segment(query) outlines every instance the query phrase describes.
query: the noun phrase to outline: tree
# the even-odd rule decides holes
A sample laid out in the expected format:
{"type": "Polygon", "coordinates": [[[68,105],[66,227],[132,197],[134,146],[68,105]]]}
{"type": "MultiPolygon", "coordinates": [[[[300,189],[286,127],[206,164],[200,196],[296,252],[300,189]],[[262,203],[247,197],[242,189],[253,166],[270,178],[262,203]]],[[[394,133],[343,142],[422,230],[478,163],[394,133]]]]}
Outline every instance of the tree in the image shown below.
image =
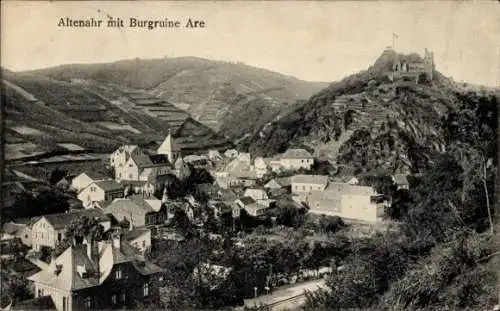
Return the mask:
{"type": "Polygon", "coordinates": [[[185,237],[192,237],[197,234],[191,222],[188,217],[184,211],[180,209],[176,209],[174,213],[174,216],[171,223],[179,230],[180,230],[185,237]]]}
{"type": "Polygon", "coordinates": [[[93,241],[96,242],[103,240],[105,237],[104,227],[94,218],[90,218],[86,216],[80,216],[72,221],[71,223],[66,226],[66,230],[65,237],[60,243],[56,245],[55,252],[55,256],[62,254],[65,250],[73,244],[73,240],[78,244],[82,244],[85,238],[89,242],[93,241]]]}
{"type": "Polygon", "coordinates": [[[333,233],[345,226],[344,222],[343,221],[340,217],[336,216],[321,216],[319,220],[319,225],[324,232],[331,232],[333,233]]]}
{"type": "Polygon", "coordinates": [[[52,171],[49,177],[49,183],[52,185],[54,185],[67,175],[67,171],[65,170],[63,170],[58,167],[53,170],[52,171]]]}
{"type": "Polygon", "coordinates": [[[283,226],[298,228],[303,225],[304,221],[304,213],[302,212],[297,208],[293,206],[288,205],[279,209],[277,214],[276,223],[280,225],[285,225],[283,226]]]}

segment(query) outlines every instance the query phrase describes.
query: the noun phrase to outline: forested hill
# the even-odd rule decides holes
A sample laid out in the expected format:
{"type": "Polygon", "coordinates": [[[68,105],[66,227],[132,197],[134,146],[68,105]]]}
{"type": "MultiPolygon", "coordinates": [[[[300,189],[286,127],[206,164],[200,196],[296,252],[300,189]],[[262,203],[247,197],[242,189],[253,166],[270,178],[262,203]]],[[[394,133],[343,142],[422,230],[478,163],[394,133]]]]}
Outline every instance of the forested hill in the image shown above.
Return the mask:
{"type": "MultiPolygon", "coordinates": [[[[256,154],[267,156],[282,152],[292,146],[303,146],[315,151],[316,155],[342,164],[354,166],[359,170],[412,171],[422,171],[428,166],[434,156],[447,150],[451,146],[447,128],[452,118],[463,113],[465,109],[476,118],[485,113],[496,113],[499,91],[494,89],[473,87],[456,83],[436,71],[433,81],[425,80],[420,82],[396,80],[392,83],[385,74],[396,54],[385,51],[369,69],[349,76],[338,82],[332,84],[313,96],[303,105],[279,120],[274,122],[263,131],[241,142],[240,148],[256,154]]],[[[419,55],[398,55],[402,59],[419,60],[419,55]]]]}

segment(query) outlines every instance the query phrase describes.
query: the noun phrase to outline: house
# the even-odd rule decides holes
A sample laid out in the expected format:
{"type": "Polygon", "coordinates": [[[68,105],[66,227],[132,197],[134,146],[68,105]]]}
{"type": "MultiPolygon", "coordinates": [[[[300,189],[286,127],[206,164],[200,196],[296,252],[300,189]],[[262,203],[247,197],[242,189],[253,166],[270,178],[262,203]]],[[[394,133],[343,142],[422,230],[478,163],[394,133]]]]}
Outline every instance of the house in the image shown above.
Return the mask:
{"type": "Polygon", "coordinates": [[[247,188],[245,191],[243,196],[246,197],[250,197],[256,201],[263,200],[268,200],[268,198],[267,194],[263,189],[253,188],[247,188]]]}
{"type": "Polygon", "coordinates": [[[60,255],[51,261],[49,265],[39,272],[27,278],[34,283],[36,297],[50,296],[57,310],[61,311],[78,310],[84,309],[93,310],[130,307],[136,301],[140,301],[146,304],[159,299],[159,286],[158,281],[163,270],[155,264],[149,262],[132,246],[124,239],[120,233],[115,233],[110,240],[101,242],[87,241],[82,244],[74,244],[69,247],[60,255]]]}
{"type": "Polygon", "coordinates": [[[233,149],[229,149],[224,152],[224,156],[227,158],[236,158],[239,154],[237,150],[233,149]]]}
{"type": "Polygon", "coordinates": [[[402,189],[409,190],[409,188],[408,175],[404,174],[395,174],[392,178],[394,183],[397,187],[397,191],[398,190],[402,189]]]}
{"type": "Polygon", "coordinates": [[[261,157],[257,157],[254,161],[254,166],[256,174],[258,178],[262,178],[265,175],[270,171],[270,164],[269,166],[270,159],[266,159],[261,157]]]}
{"type": "Polygon", "coordinates": [[[232,212],[232,206],[230,205],[226,205],[225,203],[218,201],[212,201],[208,203],[208,208],[209,206],[212,210],[216,218],[219,218],[225,214],[228,214],[232,212]]]}
{"type": "Polygon", "coordinates": [[[216,184],[206,183],[202,183],[204,184],[198,184],[194,185],[196,191],[206,196],[210,199],[215,200],[219,200],[220,198],[220,192],[222,188],[220,187],[216,184]]]}
{"type": "Polygon", "coordinates": [[[272,172],[279,173],[285,170],[281,163],[281,160],[280,156],[276,156],[269,160],[269,165],[271,169],[272,172]]]}
{"type": "Polygon", "coordinates": [[[71,180],[71,188],[76,190],[78,192],[85,188],[92,183],[96,181],[105,180],[107,180],[112,179],[98,173],[88,172],[83,172],[76,176],[71,180]]]}
{"type": "Polygon", "coordinates": [[[229,181],[229,186],[232,187],[242,186],[247,187],[251,187],[255,185],[257,179],[259,179],[253,167],[247,162],[239,161],[236,165],[235,164],[228,173],[229,181]]]}
{"type": "Polygon", "coordinates": [[[295,193],[301,192],[318,191],[322,191],[326,188],[328,181],[328,176],[324,175],[304,175],[294,175],[291,179],[292,192],[295,193]]]}
{"type": "Polygon", "coordinates": [[[281,155],[280,159],[280,163],[282,167],[286,170],[297,170],[301,168],[308,170],[310,170],[314,162],[314,158],[309,152],[304,149],[288,149],[285,153],[281,155]]]}
{"type": "Polygon", "coordinates": [[[250,215],[255,217],[263,215],[264,213],[269,207],[256,202],[254,203],[252,203],[245,206],[245,211],[250,215]]]}
{"type": "Polygon", "coordinates": [[[38,220],[38,217],[33,219],[17,219],[16,221],[12,221],[4,223],[3,228],[3,234],[2,239],[8,239],[19,238],[24,245],[31,247],[32,245],[32,227],[34,220],[38,220]]]}
{"type": "Polygon", "coordinates": [[[247,188],[242,196],[246,197],[250,197],[255,200],[255,202],[259,204],[264,206],[269,207],[273,201],[269,200],[269,198],[265,190],[256,188],[247,188]]]}
{"type": "Polygon", "coordinates": [[[124,231],[124,237],[127,242],[131,245],[135,247],[139,250],[142,255],[151,247],[151,230],[147,228],[135,228],[132,226],[130,226],[130,230],[124,231]]]}
{"type": "MultiPolygon", "coordinates": [[[[240,209],[244,209],[248,214],[255,217],[261,215],[270,207],[260,204],[252,198],[250,197],[243,197],[239,199],[238,199],[234,202],[240,209]]],[[[238,216],[235,217],[239,217],[239,214],[238,216]]]]}
{"type": "Polygon", "coordinates": [[[136,145],[125,145],[120,147],[112,153],[109,157],[109,165],[115,169],[123,166],[128,160],[131,156],[139,156],[144,155],[144,152],[136,145]]]}
{"type": "Polygon", "coordinates": [[[176,159],[180,157],[181,157],[181,149],[171,134],[170,130],[169,128],[168,134],[165,139],[160,146],[157,151],[158,156],[159,155],[166,155],[168,160],[171,163],[175,163],[176,159]]]}
{"type": "Polygon", "coordinates": [[[115,178],[117,181],[121,181],[125,180],[130,181],[147,181],[153,184],[156,190],[163,188],[161,181],[162,176],[173,174],[172,165],[167,156],[158,154],[160,155],[154,155],[134,156],[130,158],[122,168],[116,171],[117,174],[115,178]]]}
{"type": "Polygon", "coordinates": [[[102,202],[111,201],[116,198],[120,198],[124,196],[124,190],[123,186],[114,180],[104,180],[100,181],[95,181],[90,184],[79,193],[77,197],[83,204],[84,208],[92,208],[92,202],[102,202]]]}
{"type": "Polygon", "coordinates": [[[117,199],[104,209],[104,213],[112,215],[117,221],[121,221],[124,219],[128,220],[134,227],[155,227],[153,226],[164,224],[167,219],[166,209],[161,200],[155,199],[145,199],[139,196],[132,196],[134,197],[117,199]]]}
{"type": "Polygon", "coordinates": [[[268,190],[277,190],[291,186],[291,178],[287,177],[283,177],[281,178],[274,178],[264,185],[264,188],[268,190]]]}
{"type": "Polygon", "coordinates": [[[387,200],[381,195],[377,194],[373,187],[355,185],[351,185],[347,183],[334,182],[329,184],[324,190],[316,190],[300,193],[294,197],[294,200],[299,203],[305,202],[310,208],[309,212],[316,214],[324,215],[339,216],[345,219],[373,223],[381,221],[384,215],[385,209],[387,206],[387,200]]]}
{"type": "Polygon", "coordinates": [[[140,195],[145,198],[149,198],[153,196],[156,189],[154,184],[148,181],[137,181],[123,180],[119,182],[122,185],[126,193],[128,189],[132,193],[130,194],[135,194],[140,195]]]}
{"type": "Polygon", "coordinates": [[[357,185],[359,184],[359,180],[355,177],[352,177],[348,182],[348,184],[353,185],[357,185]]]}
{"type": "Polygon", "coordinates": [[[255,203],[257,202],[252,198],[250,197],[244,197],[237,199],[234,203],[238,205],[241,209],[243,209],[248,205],[255,203]]]}
{"type": "Polygon", "coordinates": [[[210,150],[209,150],[207,154],[208,158],[212,161],[221,161],[223,160],[223,156],[220,154],[218,150],[212,149],[210,150]]]}
{"type": "Polygon", "coordinates": [[[191,170],[188,164],[184,161],[182,157],[179,157],[174,164],[175,174],[178,179],[182,181],[186,180],[191,174],[191,170]]]}
{"type": "Polygon", "coordinates": [[[188,155],[183,158],[184,162],[190,165],[196,169],[209,169],[210,167],[210,163],[208,157],[205,155],[188,155]]]}
{"type": "Polygon", "coordinates": [[[65,238],[66,228],[72,221],[81,217],[87,217],[95,219],[102,225],[105,231],[109,230],[111,225],[111,219],[98,209],[91,209],[87,210],[80,210],[63,213],[44,215],[34,222],[32,226],[32,248],[38,251],[44,246],[53,248],[65,238]]]}

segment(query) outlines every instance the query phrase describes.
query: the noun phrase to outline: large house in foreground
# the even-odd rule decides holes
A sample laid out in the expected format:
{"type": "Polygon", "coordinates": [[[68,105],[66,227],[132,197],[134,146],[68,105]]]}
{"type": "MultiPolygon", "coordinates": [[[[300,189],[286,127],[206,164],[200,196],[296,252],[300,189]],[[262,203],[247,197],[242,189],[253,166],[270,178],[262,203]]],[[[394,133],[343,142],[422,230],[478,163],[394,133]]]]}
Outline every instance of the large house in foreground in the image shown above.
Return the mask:
{"type": "Polygon", "coordinates": [[[162,269],[156,265],[147,261],[137,250],[123,239],[120,233],[115,233],[110,241],[88,242],[78,245],[74,244],[56,258],[55,257],[45,269],[27,278],[34,283],[36,297],[50,296],[55,306],[58,311],[83,310],[93,310],[129,307],[138,301],[148,303],[159,300],[159,288],[158,283],[162,269]]]}

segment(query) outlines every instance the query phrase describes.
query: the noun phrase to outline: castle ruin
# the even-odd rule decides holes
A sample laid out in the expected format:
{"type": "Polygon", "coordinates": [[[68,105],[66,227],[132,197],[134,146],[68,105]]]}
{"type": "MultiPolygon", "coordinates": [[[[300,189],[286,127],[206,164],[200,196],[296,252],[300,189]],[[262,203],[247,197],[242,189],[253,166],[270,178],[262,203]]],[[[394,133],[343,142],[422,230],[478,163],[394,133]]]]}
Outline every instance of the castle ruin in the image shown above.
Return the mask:
{"type": "Polygon", "coordinates": [[[397,56],[392,65],[392,70],[389,71],[387,75],[390,80],[392,81],[400,79],[409,80],[413,80],[417,83],[421,81],[425,74],[427,80],[433,80],[434,76],[435,65],[434,63],[433,52],[426,49],[425,50],[423,61],[410,61],[402,59],[400,55],[396,54],[397,56]]]}

